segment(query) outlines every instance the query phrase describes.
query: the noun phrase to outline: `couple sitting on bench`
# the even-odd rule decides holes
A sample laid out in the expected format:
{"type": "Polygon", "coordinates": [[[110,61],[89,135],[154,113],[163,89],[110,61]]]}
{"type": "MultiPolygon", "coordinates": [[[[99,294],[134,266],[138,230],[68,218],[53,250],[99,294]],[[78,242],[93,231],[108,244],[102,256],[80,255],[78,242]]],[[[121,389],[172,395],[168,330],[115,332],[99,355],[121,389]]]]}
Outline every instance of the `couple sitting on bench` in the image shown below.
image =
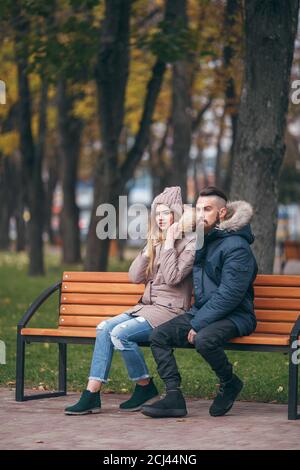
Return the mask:
{"type": "Polygon", "coordinates": [[[254,296],[253,284],[257,273],[257,265],[250,247],[254,240],[249,223],[252,216],[252,208],[246,201],[228,203],[225,194],[216,188],[209,187],[201,191],[196,206],[196,233],[204,232],[203,246],[198,246],[198,239],[193,229],[193,212],[187,211],[182,214],[183,207],[180,187],[171,187],[164,190],[152,203],[150,229],[146,246],[133,262],[128,272],[131,282],[145,284],[144,295],[136,306],[110,320],[104,321],[97,326],[96,342],[87,387],[76,404],[65,409],[67,415],[77,415],[100,412],[101,405],[100,392],[101,386],[107,382],[114,349],[120,351],[128,370],[129,378],[136,383],[134,392],[130,399],[120,404],[120,410],[131,411],[141,409],[143,414],[152,417],[178,417],[187,415],[186,403],[180,388],[181,380],[173,352],[174,347],[194,345],[196,350],[208,363],[220,380],[220,388],[209,410],[211,416],[221,416],[229,411],[243,386],[243,382],[233,373],[232,366],[224,351],[224,344],[234,337],[250,335],[256,328],[253,300],[254,296]],[[166,387],[165,397],[150,404],[144,404],[157,396],[158,391],[150,375],[142,353],[137,343],[149,342],[157,365],[158,372],[166,387]],[[194,304],[190,307],[192,288],[194,288],[194,304]]]}

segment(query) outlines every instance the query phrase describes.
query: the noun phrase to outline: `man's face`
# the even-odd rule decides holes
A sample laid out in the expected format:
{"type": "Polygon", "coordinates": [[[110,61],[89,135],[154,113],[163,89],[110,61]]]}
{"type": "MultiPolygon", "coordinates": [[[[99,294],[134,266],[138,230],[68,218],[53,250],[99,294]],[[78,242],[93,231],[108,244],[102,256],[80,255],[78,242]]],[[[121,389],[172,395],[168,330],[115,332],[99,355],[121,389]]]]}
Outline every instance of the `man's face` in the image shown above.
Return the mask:
{"type": "Polygon", "coordinates": [[[221,207],[220,200],[213,196],[200,196],[197,201],[196,208],[196,218],[197,226],[204,224],[204,233],[207,233],[216,225],[223,219],[226,213],[226,207],[221,207]]]}

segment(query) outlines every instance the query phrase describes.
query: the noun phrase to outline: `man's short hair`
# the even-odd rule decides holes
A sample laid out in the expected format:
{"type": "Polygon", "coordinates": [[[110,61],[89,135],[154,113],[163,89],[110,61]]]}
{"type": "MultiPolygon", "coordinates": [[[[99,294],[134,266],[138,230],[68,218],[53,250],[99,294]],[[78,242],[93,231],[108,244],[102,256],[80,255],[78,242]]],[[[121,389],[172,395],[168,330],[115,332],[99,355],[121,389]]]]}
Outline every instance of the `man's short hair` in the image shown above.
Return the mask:
{"type": "Polygon", "coordinates": [[[217,188],[218,187],[210,186],[209,186],[200,191],[200,192],[198,197],[215,196],[222,198],[227,204],[228,199],[224,192],[217,188]]]}

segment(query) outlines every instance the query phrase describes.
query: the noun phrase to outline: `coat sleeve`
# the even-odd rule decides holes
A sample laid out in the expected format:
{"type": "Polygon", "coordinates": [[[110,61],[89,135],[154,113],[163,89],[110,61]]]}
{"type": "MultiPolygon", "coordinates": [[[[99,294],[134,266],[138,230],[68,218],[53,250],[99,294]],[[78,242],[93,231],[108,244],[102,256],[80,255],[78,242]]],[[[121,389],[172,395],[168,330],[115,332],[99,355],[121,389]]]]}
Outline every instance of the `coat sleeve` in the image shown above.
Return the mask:
{"type": "Polygon", "coordinates": [[[132,283],[145,283],[146,281],[146,270],[148,265],[149,259],[146,255],[143,249],[134,260],[130,266],[128,274],[129,278],[132,283]]]}
{"type": "Polygon", "coordinates": [[[193,309],[195,313],[194,317],[191,321],[192,327],[196,332],[212,323],[224,318],[234,310],[242,301],[254,277],[256,268],[253,256],[245,247],[239,247],[232,251],[226,255],[222,269],[221,282],[219,286],[208,301],[199,309],[195,310],[195,305],[193,309]]]}
{"type": "Polygon", "coordinates": [[[160,269],[163,275],[166,284],[170,286],[175,286],[178,284],[190,274],[193,268],[194,261],[195,255],[195,241],[191,239],[185,246],[182,252],[179,255],[176,248],[171,248],[166,250],[162,248],[161,254],[160,265],[160,269]]]}

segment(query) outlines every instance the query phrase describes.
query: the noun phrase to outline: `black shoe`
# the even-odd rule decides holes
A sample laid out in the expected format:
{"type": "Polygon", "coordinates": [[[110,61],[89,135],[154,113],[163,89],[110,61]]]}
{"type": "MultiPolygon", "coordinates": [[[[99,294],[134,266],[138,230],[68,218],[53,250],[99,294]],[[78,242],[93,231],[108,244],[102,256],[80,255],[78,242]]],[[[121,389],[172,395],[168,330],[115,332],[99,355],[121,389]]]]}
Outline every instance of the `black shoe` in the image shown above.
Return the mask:
{"type": "Polygon", "coordinates": [[[147,416],[155,418],[168,417],[179,417],[186,416],[187,412],[185,400],[180,389],[175,390],[167,391],[166,396],[162,399],[155,402],[151,405],[146,405],[142,407],[142,413],[147,416]]]}
{"type": "Polygon", "coordinates": [[[136,383],[135,389],[130,399],[120,404],[120,409],[124,411],[137,411],[141,409],[141,405],[158,395],[158,391],[151,377],[149,384],[143,386],[136,383]]]}
{"type": "Polygon", "coordinates": [[[221,382],[219,390],[209,410],[210,415],[216,417],[225,415],[232,407],[238,395],[243,387],[243,383],[235,374],[230,381],[223,383],[221,382]]]}
{"type": "Polygon", "coordinates": [[[94,413],[100,413],[101,409],[101,405],[100,392],[93,393],[88,390],[84,390],[79,400],[75,405],[69,406],[65,408],[65,415],[82,415],[94,413]]]}

